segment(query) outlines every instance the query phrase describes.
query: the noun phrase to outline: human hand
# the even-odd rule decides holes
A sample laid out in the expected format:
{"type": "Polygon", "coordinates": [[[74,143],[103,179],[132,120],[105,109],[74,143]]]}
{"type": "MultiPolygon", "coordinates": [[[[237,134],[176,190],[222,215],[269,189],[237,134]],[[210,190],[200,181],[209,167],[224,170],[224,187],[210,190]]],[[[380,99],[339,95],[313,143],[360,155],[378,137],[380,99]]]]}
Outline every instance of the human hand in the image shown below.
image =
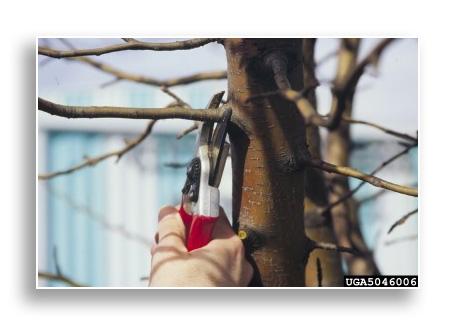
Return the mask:
{"type": "Polygon", "coordinates": [[[234,233],[222,208],[213,230],[213,239],[204,247],[188,252],[185,243],[185,228],[177,208],[170,206],[166,206],[159,211],[158,236],[157,243],[152,249],[152,261],[149,286],[218,286],[247,286],[253,274],[253,267],[245,260],[243,244],[238,236],[234,233]]]}

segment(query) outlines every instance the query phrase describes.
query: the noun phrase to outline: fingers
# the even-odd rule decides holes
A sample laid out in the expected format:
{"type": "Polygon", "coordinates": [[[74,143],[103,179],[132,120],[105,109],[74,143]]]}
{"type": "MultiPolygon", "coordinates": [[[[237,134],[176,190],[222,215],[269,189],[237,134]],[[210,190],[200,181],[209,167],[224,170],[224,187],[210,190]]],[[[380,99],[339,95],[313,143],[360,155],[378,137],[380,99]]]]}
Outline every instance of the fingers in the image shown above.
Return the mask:
{"type": "Polygon", "coordinates": [[[165,206],[160,210],[158,218],[159,221],[158,226],[158,238],[156,238],[156,242],[158,242],[158,247],[169,246],[173,247],[179,251],[186,251],[185,242],[185,227],[182,221],[178,211],[175,207],[169,206],[165,206]]]}

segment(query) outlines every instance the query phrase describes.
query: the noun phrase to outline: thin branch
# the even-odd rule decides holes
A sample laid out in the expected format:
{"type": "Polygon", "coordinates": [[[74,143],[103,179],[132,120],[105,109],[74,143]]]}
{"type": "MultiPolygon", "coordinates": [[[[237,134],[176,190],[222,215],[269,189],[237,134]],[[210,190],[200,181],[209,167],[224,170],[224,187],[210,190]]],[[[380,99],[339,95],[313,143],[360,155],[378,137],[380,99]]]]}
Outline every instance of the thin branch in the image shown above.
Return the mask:
{"type": "Polygon", "coordinates": [[[53,249],[53,257],[56,270],[57,275],[60,276],[62,275],[61,269],[58,261],[58,257],[57,246],[54,246],[53,249]]]}
{"type": "Polygon", "coordinates": [[[330,173],[334,173],[339,174],[345,176],[357,178],[374,186],[390,190],[391,191],[411,196],[418,196],[418,189],[404,186],[389,182],[375,176],[366,174],[356,169],[350,167],[342,166],[338,166],[315,158],[311,158],[306,160],[302,161],[301,165],[311,167],[323,170],[330,173]]]}
{"type": "Polygon", "coordinates": [[[57,58],[74,57],[92,55],[100,55],[115,52],[129,50],[142,50],[165,51],[185,50],[200,47],[209,43],[222,41],[221,39],[213,38],[202,38],[200,39],[192,39],[167,43],[155,43],[139,41],[131,39],[124,43],[97,48],[76,50],[72,50],[62,51],[40,46],[38,49],[39,54],[51,57],[57,58]]]}
{"type": "Polygon", "coordinates": [[[313,241],[311,245],[312,245],[311,248],[314,249],[321,249],[326,250],[335,251],[343,253],[348,253],[359,256],[365,255],[363,253],[353,248],[339,246],[335,244],[331,243],[323,242],[317,242],[313,241]]]}
{"type": "Polygon", "coordinates": [[[150,133],[153,127],[157,120],[151,120],[148,124],[144,132],[139,135],[135,140],[129,141],[125,147],[114,151],[110,152],[91,158],[87,158],[82,162],[76,165],[65,170],[50,173],[46,174],[42,174],[38,176],[38,180],[47,180],[58,176],[65,175],[69,174],[89,166],[93,166],[104,160],[105,160],[111,157],[117,157],[116,163],[120,160],[122,156],[131,150],[142,142],[150,133]]]}
{"type": "MultiPolygon", "coordinates": [[[[358,199],[357,201],[357,205],[361,205],[366,203],[370,201],[378,199],[378,198],[387,193],[388,193],[388,191],[384,189],[382,189],[374,193],[363,197],[358,199]]],[[[408,186],[416,187],[419,184],[416,182],[413,183],[408,186]]]]}
{"type": "Polygon", "coordinates": [[[200,122],[195,121],[191,126],[186,129],[183,130],[183,131],[176,135],[176,139],[180,139],[192,132],[198,129],[199,128],[199,124],[200,122]]]}
{"type": "Polygon", "coordinates": [[[413,240],[417,240],[418,236],[418,235],[414,234],[416,235],[412,235],[395,239],[387,241],[384,242],[384,245],[387,246],[395,244],[406,241],[413,240]]]}
{"type": "Polygon", "coordinates": [[[160,87],[161,91],[163,92],[172,98],[176,101],[178,105],[191,109],[192,109],[192,107],[182,99],[180,97],[165,86],[161,86],[163,87],[160,87]]]}
{"type": "Polygon", "coordinates": [[[370,126],[382,131],[393,136],[400,138],[404,140],[409,141],[414,143],[418,143],[418,138],[416,137],[411,136],[405,133],[401,133],[387,128],[377,124],[370,122],[359,120],[353,119],[349,117],[343,115],[342,119],[344,122],[354,124],[360,124],[370,126]]]}
{"type": "MultiPolygon", "coordinates": [[[[166,80],[162,80],[126,72],[118,69],[105,63],[100,62],[88,57],[69,57],[68,60],[85,63],[99,70],[112,75],[116,78],[101,85],[102,88],[109,86],[121,80],[126,80],[148,85],[162,87],[171,87],[179,85],[186,85],[195,82],[209,80],[227,79],[227,71],[222,71],[206,72],[198,73],[183,77],[170,79],[166,80]]],[[[61,37],[60,41],[71,50],[76,50],[72,43],[61,37]]],[[[133,39],[125,39],[129,42],[133,39]]]]}
{"type": "Polygon", "coordinates": [[[122,38],[123,41],[129,43],[127,42],[131,42],[138,41],[136,39],[132,38],[122,38]]]}
{"type": "Polygon", "coordinates": [[[65,283],[71,286],[75,287],[79,287],[83,286],[62,274],[58,259],[57,247],[55,245],[53,248],[53,256],[56,269],[56,274],[54,274],[46,272],[38,272],[38,276],[44,278],[46,278],[50,280],[57,280],[65,283]]]}
{"type": "MultiPolygon", "coordinates": [[[[337,200],[333,202],[323,209],[320,213],[321,215],[325,215],[327,213],[333,208],[351,197],[358,191],[366,184],[366,181],[363,181],[352,190],[348,192],[337,200]]],[[[415,146],[407,146],[405,149],[399,152],[391,157],[385,161],[384,161],[376,168],[370,173],[370,176],[373,176],[385,167],[400,157],[408,153],[415,146]]]]}
{"type": "Polygon", "coordinates": [[[329,52],[319,59],[316,63],[316,67],[318,67],[322,65],[331,59],[337,56],[339,52],[339,49],[338,49],[331,52],[329,52]]]}
{"type": "Polygon", "coordinates": [[[83,215],[99,224],[103,229],[107,231],[114,232],[119,235],[128,240],[134,241],[146,247],[151,247],[151,241],[147,238],[142,236],[138,233],[131,232],[124,223],[117,224],[113,224],[107,221],[109,218],[102,214],[94,210],[89,206],[82,204],[76,200],[72,195],[56,189],[52,186],[47,186],[46,189],[48,193],[57,199],[62,201],[66,206],[74,210],[79,215],[83,215]]]}
{"type": "Polygon", "coordinates": [[[367,66],[371,64],[376,64],[379,60],[380,57],[383,52],[395,39],[391,38],[387,38],[378,43],[375,47],[353,70],[344,83],[339,87],[336,86],[336,88],[339,88],[339,91],[344,92],[355,87],[357,83],[363,74],[367,66]]]}
{"type": "Polygon", "coordinates": [[[388,233],[389,234],[398,226],[404,224],[410,217],[418,212],[418,208],[414,210],[409,212],[405,215],[399,219],[389,228],[388,233]]]}
{"type": "Polygon", "coordinates": [[[88,287],[87,285],[83,285],[73,280],[68,277],[64,276],[60,274],[60,275],[47,272],[39,271],[38,273],[38,277],[50,280],[54,280],[62,282],[69,285],[73,287],[88,287]]]}
{"type": "Polygon", "coordinates": [[[73,106],[57,104],[41,98],[38,98],[38,109],[53,115],[69,118],[118,118],[141,119],[153,119],[157,120],[162,119],[170,119],[177,118],[190,120],[207,121],[211,121],[216,122],[220,120],[223,114],[223,109],[213,110],[192,109],[184,108],[180,106],[165,108],[136,108],[122,107],[100,106],[73,106]]]}
{"type": "Polygon", "coordinates": [[[152,86],[163,87],[171,87],[181,85],[185,85],[196,82],[210,80],[219,80],[227,78],[227,72],[225,71],[202,72],[193,74],[188,76],[163,80],[131,73],[120,70],[110,65],[85,57],[81,57],[77,58],[68,58],[68,60],[84,63],[106,73],[113,75],[115,79],[103,85],[104,87],[120,80],[126,80],[152,86]]]}
{"type": "Polygon", "coordinates": [[[326,127],[330,130],[336,129],[340,124],[346,103],[345,99],[355,88],[367,65],[377,62],[382,52],[394,39],[385,39],[376,46],[369,55],[358,64],[344,82],[335,85],[333,89],[333,94],[336,100],[336,104],[332,106],[330,114],[326,118],[320,115],[315,108],[305,97],[302,93],[292,89],[287,76],[287,59],[283,53],[276,51],[270,53],[265,59],[265,64],[271,68],[277,86],[282,96],[286,99],[295,103],[300,113],[305,119],[307,123],[322,127],[326,127]]]}

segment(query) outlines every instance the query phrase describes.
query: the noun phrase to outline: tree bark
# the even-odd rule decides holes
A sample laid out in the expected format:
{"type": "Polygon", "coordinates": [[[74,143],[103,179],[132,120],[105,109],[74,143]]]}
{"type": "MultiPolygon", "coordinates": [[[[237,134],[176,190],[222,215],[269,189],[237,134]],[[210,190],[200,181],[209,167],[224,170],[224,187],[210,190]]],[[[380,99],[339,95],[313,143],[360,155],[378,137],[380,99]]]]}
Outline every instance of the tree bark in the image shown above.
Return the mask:
{"type": "MultiPolygon", "coordinates": [[[[318,242],[336,243],[336,239],[334,234],[330,212],[326,215],[322,216],[319,211],[328,204],[328,192],[324,176],[321,170],[308,168],[306,172],[305,187],[306,197],[304,201],[305,217],[305,232],[308,238],[318,242]]],[[[339,252],[318,249],[311,252],[308,258],[305,271],[306,286],[343,286],[343,271],[339,252]]],[[[309,89],[305,96],[315,108],[317,106],[316,95],[314,90],[318,82],[315,75],[314,50],[316,39],[303,39],[303,67],[304,89],[309,89]]],[[[311,156],[315,158],[321,158],[321,141],[318,127],[314,126],[306,126],[306,135],[307,143],[311,156]]]]}
{"type": "Polygon", "coordinates": [[[245,240],[246,249],[251,255],[264,286],[304,286],[304,262],[306,258],[307,241],[303,233],[304,225],[304,179],[305,171],[297,171],[297,161],[306,156],[305,136],[303,121],[294,104],[278,96],[263,97],[252,99],[252,96],[277,89],[271,73],[264,60],[265,56],[272,51],[280,51],[286,55],[289,69],[288,74],[292,88],[303,89],[302,40],[298,39],[225,39],[224,44],[226,50],[228,66],[228,102],[241,122],[239,126],[231,126],[230,136],[233,172],[233,219],[235,227],[245,240]]]}

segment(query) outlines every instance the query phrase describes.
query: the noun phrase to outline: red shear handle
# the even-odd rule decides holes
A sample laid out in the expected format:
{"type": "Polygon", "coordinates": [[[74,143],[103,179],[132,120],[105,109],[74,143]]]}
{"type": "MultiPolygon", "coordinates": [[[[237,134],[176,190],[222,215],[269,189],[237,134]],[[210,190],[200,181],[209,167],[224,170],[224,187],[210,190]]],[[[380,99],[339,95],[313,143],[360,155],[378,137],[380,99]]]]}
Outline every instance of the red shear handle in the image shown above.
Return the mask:
{"type": "Polygon", "coordinates": [[[188,251],[193,251],[191,250],[197,249],[206,245],[210,242],[212,238],[212,234],[215,223],[217,219],[216,217],[212,217],[196,215],[189,215],[181,205],[179,212],[182,219],[186,229],[187,247],[188,251]]]}

